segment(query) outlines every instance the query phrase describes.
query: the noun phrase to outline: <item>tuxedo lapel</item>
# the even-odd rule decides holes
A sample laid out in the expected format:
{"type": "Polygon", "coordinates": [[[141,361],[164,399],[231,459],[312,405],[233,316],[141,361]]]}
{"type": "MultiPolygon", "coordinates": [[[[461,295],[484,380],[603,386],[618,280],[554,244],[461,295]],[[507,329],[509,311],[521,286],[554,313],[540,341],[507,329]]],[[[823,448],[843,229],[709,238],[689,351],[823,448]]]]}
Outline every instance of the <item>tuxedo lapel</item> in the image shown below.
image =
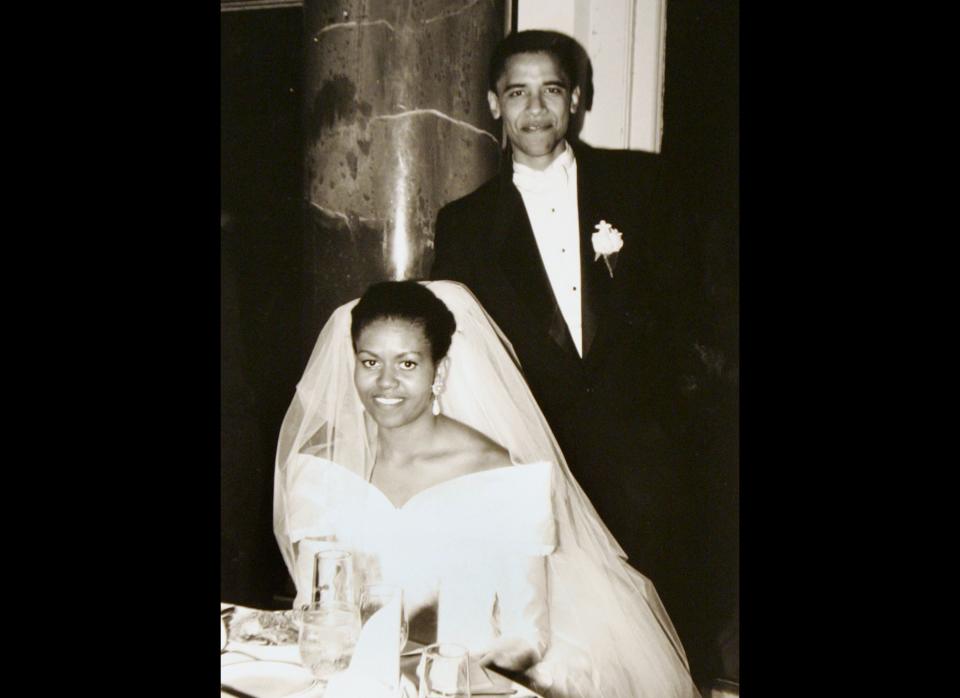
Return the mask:
{"type": "Polygon", "coordinates": [[[578,175],[578,201],[581,230],[581,259],[584,317],[584,360],[588,371],[603,363],[608,348],[617,343],[620,332],[638,316],[637,308],[642,307],[646,300],[637,296],[637,280],[652,273],[650,265],[656,262],[650,252],[651,214],[657,203],[653,197],[653,189],[658,177],[655,161],[634,161],[627,172],[599,152],[582,145],[576,148],[578,175]],[[613,270],[612,277],[602,257],[595,261],[591,238],[596,226],[603,219],[622,232],[624,248],[611,259],[613,270]],[[590,345],[587,344],[587,318],[590,322],[590,345]],[[625,307],[633,309],[625,316],[622,311],[625,307]]]}
{"type": "Polygon", "coordinates": [[[551,306],[555,303],[550,286],[521,196],[507,176],[502,176],[500,183],[499,204],[496,217],[495,253],[505,276],[513,287],[521,303],[527,307],[528,315],[538,324],[544,324],[551,313],[551,306]]]}
{"type": "Polygon", "coordinates": [[[514,289],[521,305],[525,307],[524,317],[529,318],[533,331],[547,334],[559,347],[579,357],[560,309],[552,290],[521,195],[512,182],[512,170],[508,164],[501,173],[499,185],[498,207],[496,212],[494,246],[496,258],[504,275],[514,289]]]}
{"type": "Polygon", "coordinates": [[[603,191],[600,173],[592,165],[587,153],[577,150],[577,161],[578,212],[580,236],[582,331],[583,335],[583,354],[585,358],[589,354],[606,309],[612,280],[611,276],[602,258],[596,261],[591,239],[596,225],[603,217],[603,191]]]}

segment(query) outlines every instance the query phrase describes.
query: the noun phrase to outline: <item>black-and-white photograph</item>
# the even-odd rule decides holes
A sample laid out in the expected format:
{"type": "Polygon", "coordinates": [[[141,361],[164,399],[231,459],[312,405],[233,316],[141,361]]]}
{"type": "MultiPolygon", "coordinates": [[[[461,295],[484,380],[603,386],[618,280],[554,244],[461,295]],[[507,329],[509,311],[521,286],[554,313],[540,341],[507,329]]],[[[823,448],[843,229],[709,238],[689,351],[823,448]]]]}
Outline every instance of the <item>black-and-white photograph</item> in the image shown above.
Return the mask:
{"type": "Polygon", "coordinates": [[[220,511],[221,695],[245,698],[409,698],[505,696],[516,698],[727,698],[740,695],[739,1],[718,0],[220,0],[220,511]]]}

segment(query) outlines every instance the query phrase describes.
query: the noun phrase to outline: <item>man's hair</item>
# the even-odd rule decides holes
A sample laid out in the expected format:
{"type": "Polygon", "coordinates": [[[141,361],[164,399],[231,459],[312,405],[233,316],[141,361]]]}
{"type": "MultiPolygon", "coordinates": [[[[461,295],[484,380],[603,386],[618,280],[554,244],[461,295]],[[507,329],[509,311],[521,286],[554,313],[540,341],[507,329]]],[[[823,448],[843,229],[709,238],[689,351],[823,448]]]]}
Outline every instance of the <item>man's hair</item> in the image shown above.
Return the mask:
{"type": "Polygon", "coordinates": [[[362,330],[377,319],[403,319],[422,328],[431,348],[431,358],[435,364],[445,357],[450,346],[456,325],[454,316],[444,303],[425,286],[415,281],[385,281],[371,285],[351,311],[351,336],[354,352],[362,330]]]}
{"type": "Polygon", "coordinates": [[[489,90],[497,92],[496,83],[506,70],[506,63],[511,56],[523,53],[545,53],[553,56],[557,61],[561,72],[572,88],[580,83],[578,65],[582,59],[580,55],[584,51],[574,39],[561,33],[545,30],[526,30],[508,35],[495,48],[489,64],[488,79],[489,90]]]}
{"type": "Polygon", "coordinates": [[[497,93],[497,82],[507,70],[507,59],[520,53],[545,53],[554,57],[557,61],[560,71],[570,84],[570,91],[575,87],[580,87],[580,101],[587,112],[593,105],[593,69],[586,51],[574,38],[561,33],[542,29],[530,29],[520,32],[515,32],[504,37],[493,51],[487,76],[487,85],[493,93],[497,93]]]}

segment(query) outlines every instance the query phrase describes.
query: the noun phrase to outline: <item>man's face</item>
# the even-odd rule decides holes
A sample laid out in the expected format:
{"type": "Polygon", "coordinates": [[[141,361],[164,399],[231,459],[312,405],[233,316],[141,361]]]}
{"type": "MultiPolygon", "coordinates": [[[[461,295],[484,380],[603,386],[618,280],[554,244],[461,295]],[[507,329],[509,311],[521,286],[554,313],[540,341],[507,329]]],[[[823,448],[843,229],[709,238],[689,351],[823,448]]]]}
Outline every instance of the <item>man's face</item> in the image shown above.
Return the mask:
{"type": "Polygon", "coordinates": [[[497,82],[497,92],[488,91],[488,102],[494,119],[502,118],[507,136],[513,147],[514,158],[519,162],[535,169],[544,169],[564,150],[563,141],[568,127],[570,114],[576,113],[580,95],[579,87],[570,90],[569,81],[563,74],[555,57],[547,53],[522,53],[511,56],[507,61],[504,72],[497,82]]]}

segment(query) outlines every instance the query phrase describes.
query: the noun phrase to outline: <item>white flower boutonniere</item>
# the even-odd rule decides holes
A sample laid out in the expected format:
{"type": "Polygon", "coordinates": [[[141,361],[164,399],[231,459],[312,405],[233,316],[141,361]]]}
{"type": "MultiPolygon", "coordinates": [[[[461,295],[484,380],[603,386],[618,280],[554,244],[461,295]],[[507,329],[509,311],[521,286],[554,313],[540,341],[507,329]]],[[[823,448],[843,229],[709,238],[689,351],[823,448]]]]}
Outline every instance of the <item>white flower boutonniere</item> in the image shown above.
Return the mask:
{"type": "Polygon", "coordinates": [[[591,241],[595,254],[595,262],[602,256],[603,257],[611,277],[613,276],[613,268],[611,262],[611,258],[619,252],[623,245],[622,233],[602,219],[595,227],[598,230],[591,236],[591,241]]]}

